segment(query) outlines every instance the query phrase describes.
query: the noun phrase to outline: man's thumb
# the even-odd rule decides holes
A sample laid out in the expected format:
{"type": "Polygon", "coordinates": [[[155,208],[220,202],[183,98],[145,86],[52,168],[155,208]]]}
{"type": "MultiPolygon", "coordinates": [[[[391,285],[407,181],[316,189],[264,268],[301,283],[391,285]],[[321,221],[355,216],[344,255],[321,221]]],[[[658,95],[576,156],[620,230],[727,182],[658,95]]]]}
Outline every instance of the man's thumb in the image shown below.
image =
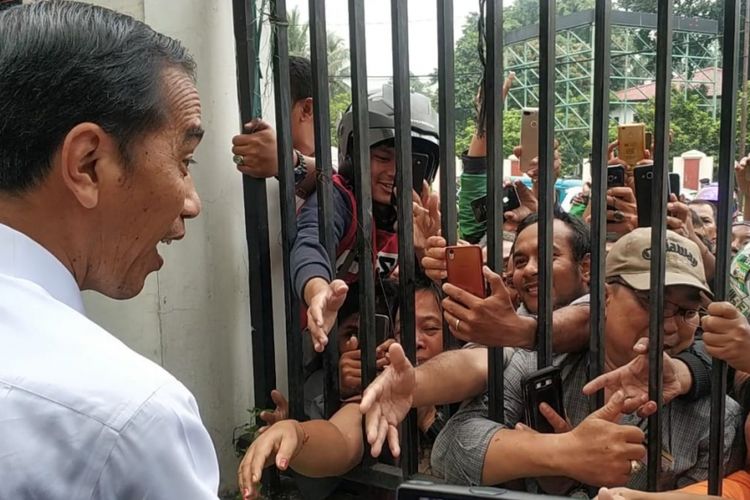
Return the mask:
{"type": "Polygon", "coordinates": [[[488,267],[484,265],[483,270],[484,276],[490,286],[492,296],[499,296],[503,297],[508,295],[503,278],[498,274],[494,272],[488,267]]]}
{"type": "Polygon", "coordinates": [[[614,393],[606,404],[591,415],[592,417],[612,422],[616,422],[621,414],[625,400],[625,395],[620,389],[614,393]]]}
{"type": "Polygon", "coordinates": [[[393,343],[389,348],[388,352],[388,356],[390,361],[390,365],[397,371],[402,371],[406,369],[411,366],[409,361],[406,357],[401,345],[397,343],[393,343]]]}
{"type": "Polygon", "coordinates": [[[357,337],[353,335],[347,342],[346,347],[347,347],[347,351],[353,351],[358,349],[358,339],[357,337]]]}

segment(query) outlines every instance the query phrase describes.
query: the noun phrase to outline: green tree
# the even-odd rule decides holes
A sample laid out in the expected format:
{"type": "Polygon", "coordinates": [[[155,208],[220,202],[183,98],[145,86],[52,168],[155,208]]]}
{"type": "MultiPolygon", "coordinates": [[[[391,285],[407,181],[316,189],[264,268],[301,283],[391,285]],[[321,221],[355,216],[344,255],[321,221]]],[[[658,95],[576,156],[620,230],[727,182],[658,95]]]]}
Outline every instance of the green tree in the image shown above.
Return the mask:
{"type": "MultiPolygon", "coordinates": [[[[673,134],[672,143],[670,147],[670,156],[679,155],[690,150],[699,150],[710,156],[718,157],[720,123],[718,119],[714,119],[710,112],[700,106],[702,99],[699,92],[695,90],[691,90],[686,93],[682,90],[673,89],[671,96],[670,117],[670,129],[673,134]]],[[[645,123],[648,129],[653,128],[655,114],[654,100],[637,106],[635,116],[636,121],[645,123]]]]}
{"type": "Polygon", "coordinates": [[[288,27],[287,31],[289,54],[304,57],[310,57],[309,34],[309,26],[307,22],[301,21],[299,9],[295,6],[292,10],[287,12],[288,27]]]}

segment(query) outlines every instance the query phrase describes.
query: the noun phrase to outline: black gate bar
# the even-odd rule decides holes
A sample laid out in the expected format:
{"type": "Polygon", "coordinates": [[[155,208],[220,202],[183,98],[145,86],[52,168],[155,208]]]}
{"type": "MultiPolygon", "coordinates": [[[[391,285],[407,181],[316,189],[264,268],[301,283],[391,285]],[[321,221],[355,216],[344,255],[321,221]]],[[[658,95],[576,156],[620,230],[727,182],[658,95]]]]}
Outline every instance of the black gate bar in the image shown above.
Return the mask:
{"type": "MultiPolygon", "coordinates": [[[[455,140],[455,79],[453,19],[454,21],[453,0],[437,0],[438,72],[438,105],[440,148],[440,162],[439,175],[441,190],[440,196],[441,222],[442,235],[446,240],[447,245],[455,245],[457,241],[457,214],[455,140]]],[[[443,336],[444,351],[454,347],[454,339],[444,321],[443,336]]]]}
{"type": "Polygon", "coordinates": [[[295,191],[293,169],[291,158],[292,153],[291,122],[285,118],[290,115],[291,105],[286,12],[286,0],[273,0],[272,5],[276,22],[272,22],[273,36],[273,62],[278,166],[278,174],[280,185],[281,231],[284,284],[284,300],[286,324],[289,407],[291,418],[304,419],[304,411],[302,337],[300,325],[300,303],[294,291],[291,269],[290,252],[297,235],[295,191]]]}
{"type": "Polygon", "coordinates": [[[553,145],[555,116],[555,84],[556,0],[540,1],[540,44],[539,63],[540,67],[539,84],[540,91],[539,104],[539,157],[538,180],[539,215],[538,229],[539,267],[538,310],[536,344],[538,368],[544,368],[552,363],[552,345],[551,341],[552,319],[552,268],[553,246],[553,210],[555,203],[554,149],[553,145]]]}
{"type": "MultiPolygon", "coordinates": [[[[592,182],[591,194],[592,214],[591,231],[592,229],[590,332],[588,378],[592,380],[601,374],[604,366],[604,350],[603,335],[605,324],[604,280],[605,276],[607,220],[606,213],[609,112],[610,45],[611,41],[611,0],[596,0],[595,11],[594,62],[593,113],[592,132],[592,160],[591,164],[592,182]]],[[[599,391],[590,399],[592,411],[604,405],[604,391],[599,391]]]]}
{"type": "MultiPolygon", "coordinates": [[[[486,112],[487,162],[487,246],[489,267],[497,273],[503,273],[503,246],[502,242],[503,206],[503,139],[502,135],[503,113],[503,105],[501,97],[501,91],[503,79],[503,40],[502,33],[503,21],[503,0],[488,0],[486,4],[486,62],[484,95],[486,112]]],[[[504,369],[502,348],[489,348],[488,367],[489,417],[499,422],[504,421],[504,369]]]]}
{"type": "MultiPolygon", "coordinates": [[[[395,131],[396,175],[398,218],[399,304],[401,333],[401,343],[409,360],[416,366],[415,301],[415,259],[413,235],[412,154],[409,59],[408,28],[408,0],[391,0],[391,11],[394,113],[395,131]]],[[[412,409],[402,426],[401,439],[401,466],[405,477],[416,474],[418,466],[418,433],[416,409],[412,409]]]]}
{"type": "MultiPolygon", "coordinates": [[[[309,0],[309,21],[312,80],[312,90],[314,107],[315,152],[317,177],[316,191],[318,202],[319,235],[321,244],[327,251],[332,272],[336,273],[336,244],[333,225],[334,215],[331,150],[329,92],[328,85],[327,38],[325,1],[309,0]]],[[[324,396],[326,416],[330,418],[337,408],[340,400],[339,391],[338,362],[339,357],[337,329],[335,325],[330,334],[323,359],[324,375],[324,396]]]]}
{"type": "Polygon", "coordinates": [[[355,173],[355,193],[357,200],[357,218],[358,222],[357,241],[357,252],[359,256],[359,275],[360,329],[359,333],[362,364],[362,387],[369,386],[376,374],[375,343],[375,288],[373,255],[374,251],[372,209],[370,154],[368,145],[369,125],[367,94],[367,80],[364,8],[363,0],[349,0],[349,20],[352,87],[353,135],[352,159],[355,173]]]}
{"type": "MultiPolygon", "coordinates": [[[[273,404],[270,393],[276,386],[272,294],[266,180],[242,175],[245,223],[245,233],[248,249],[250,317],[252,341],[253,379],[255,406],[261,408],[272,408],[273,404]]],[[[260,104],[255,106],[259,66],[255,43],[256,31],[255,0],[233,0],[233,13],[237,74],[237,88],[241,123],[240,130],[245,129],[242,125],[261,115],[260,104]]]]}
{"type": "Polygon", "coordinates": [[[651,213],[652,213],[651,248],[657,250],[652,252],[650,275],[649,326],[649,398],[657,403],[657,412],[648,418],[648,490],[657,491],[661,462],[662,424],[663,360],[663,318],[665,285],[666,216],[669,139],[672,39],[672,0],[659,0],[657,10],[656,93],[655,107],[654,156],[651,213]]]}
{"type": "MultiPolygon", "coordinates": [[[[722,301],[727,298],[727,279],[731,260],[730,251],[733,192],[733,171],[735,152],[737,77],[739,33],[740,3],[736,0],[724,0],[724,10],[722,68],[723,77],[722,86],[721,123],[718,179],[719,183],[717,231],[717,248],[714,287],[715,300],[722,301]]],[[[726,381],[727,366],[725,362],[715,359],[712,366],[712,389],[709,449],[709,495],[721,495],[722,478],[724,474],[723,460],[726,381]]]]}

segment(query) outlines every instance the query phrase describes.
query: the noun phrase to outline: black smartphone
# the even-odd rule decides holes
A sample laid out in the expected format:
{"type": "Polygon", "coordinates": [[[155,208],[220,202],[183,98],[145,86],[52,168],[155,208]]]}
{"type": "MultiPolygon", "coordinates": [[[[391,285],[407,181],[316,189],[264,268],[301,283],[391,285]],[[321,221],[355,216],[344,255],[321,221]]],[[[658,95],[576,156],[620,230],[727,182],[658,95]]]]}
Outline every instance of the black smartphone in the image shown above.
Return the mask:
{"type": "MultiPolygon", "coordinates": [[[[652,184],[653,184],[653,165],[647,165],[634,168],[635,190],[635,194],[637,206],[638,220],[639,227],[651,227],[651,216],[652,184]]],[[[679,174],[674,172],[668,174],[668,186],[669,194],[675,194],[679,199],[681,180],[679,174]]]]}
{"type": "Polygon", "coordinates": [[[679,201],[681,186],[681,181],[679,173],[671,172],[669,175],[669,190],[670,194],[674,194],[679,201]]]}
{"type": "Polygon", "coordinates": [[[607,167],[607,190],[616,187],[625,187],[625,170],[623,166],[619,165],[615,165],[607,167]]]}
{"type": "Polygon", "coordinates": [[[387,315],[379,314],[375,314],[375,321],[376,346],[380,346],[386,340],[391,337],[391,323],[390,319],[387,315]]]}
{"type": "Polygon", "coordinates": [[[396,500],[459,500],[483,498],[500,498],[510,500],[553,500],[565,498],[563,497],[529,493],[495,487],[475,486],[463,486],[440,484],[425,480],[410,480],[400,484],[397,489],[396,500]]]}
{"type": "MultiPolygon", "coordinates": [[[[503,210],[513,210],[520,207],[520,200],[515,186],[509,185],[504,188],[503,195],[503,210]]],[[[487,221],[487,196],[486,196],[473,200],[470,205],[475,218],[476,222],[483,223],[487,221]]]]}
{"type": "Polygon", "coordinates": [[[550,366],[528,375],[522,379],[522,388],[525,405],[526,424],[540,433],[554,433],[554,429],[544,416],[540,413],[539,407],[541,403],[546,403],[560,415],[564,417],[563,394],[560,368],[556,366],[550,366]]]}

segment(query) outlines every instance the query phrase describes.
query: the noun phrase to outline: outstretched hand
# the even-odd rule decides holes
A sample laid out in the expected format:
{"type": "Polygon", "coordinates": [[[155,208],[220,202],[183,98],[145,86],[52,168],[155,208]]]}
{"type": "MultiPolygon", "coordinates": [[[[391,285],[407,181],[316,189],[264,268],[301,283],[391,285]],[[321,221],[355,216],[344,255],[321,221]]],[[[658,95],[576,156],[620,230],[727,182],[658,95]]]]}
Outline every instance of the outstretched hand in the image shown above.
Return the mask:
{"type": "Polygon", "coordinates": [[[365,416],[367,440],[371,447],[372,456],[376,457],[380,455],[383,445],[387,439],[391,451],[394,457],[398,457],[400,453],[400,447],[398,437],[398,426],[404,419],[411,408],[416,387],[416,373],[414,367],[407,358],[401,346],[397,343],[393,343],[388,350],[388,357],[391,363],[384,370],[365,390],[360,405],[360,410],[365,416]]]}

